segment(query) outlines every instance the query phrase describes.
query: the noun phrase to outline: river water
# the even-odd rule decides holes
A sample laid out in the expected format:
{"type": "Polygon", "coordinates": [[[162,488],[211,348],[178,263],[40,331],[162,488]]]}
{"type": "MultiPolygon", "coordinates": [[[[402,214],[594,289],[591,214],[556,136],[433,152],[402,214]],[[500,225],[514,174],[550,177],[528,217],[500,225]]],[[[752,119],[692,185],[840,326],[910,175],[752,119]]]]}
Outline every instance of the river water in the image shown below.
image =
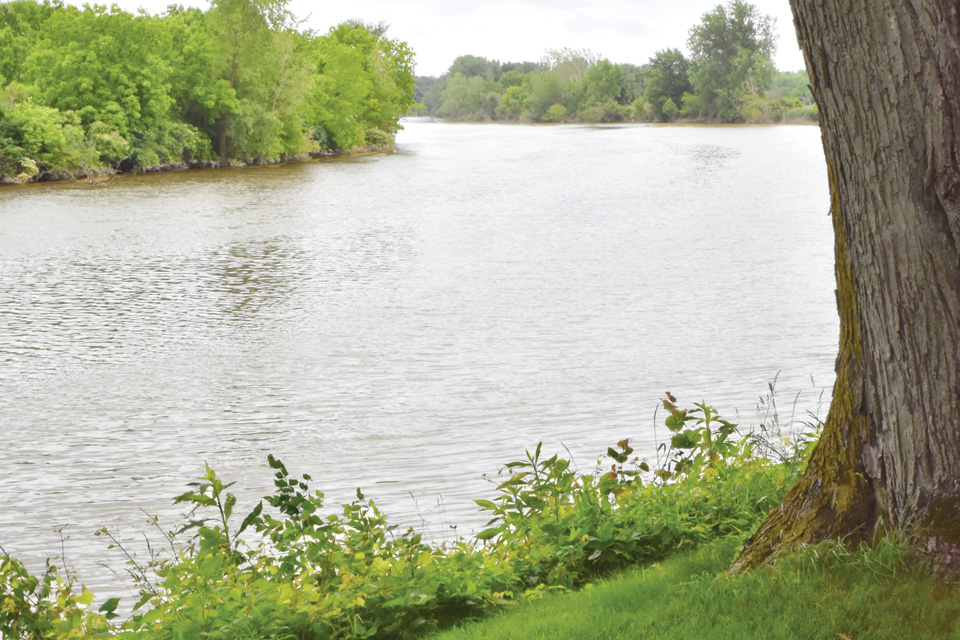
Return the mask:
{"type": "Polygon", "coordinates": [[[113,178],[105,181],[3,188],[0,198],[0,546],[36,569],[62,551],[56,527],[67,524],[66,561],[92,589],[123,593],[100,560],[122,567],[122,559],[91,532],[106,524],[135,548],[149,512],[171,527],[182,509],[170,502],[208,464],[236,482],[240,513],[273,486],[265,457],[274,452],[295,473],[309,473],[332,505],[350,499],[358,485],[397,523],[417,526],[436,539],[473,532],[484,522],[471,499],[493,495],[487,475],[543,440],[545,452],[569,448],[581,470],[591,470],[605,447],[627,436],[644,455],[654,451],[654,410],[666,390],[687,404],[704,399],[746,423],[756,422],[756,404],[776,375],[781,414],[826,413],[838,336],[825,164],[816,127],[499,126],[407,122],[395,154],[272,167],[113,178]]]}

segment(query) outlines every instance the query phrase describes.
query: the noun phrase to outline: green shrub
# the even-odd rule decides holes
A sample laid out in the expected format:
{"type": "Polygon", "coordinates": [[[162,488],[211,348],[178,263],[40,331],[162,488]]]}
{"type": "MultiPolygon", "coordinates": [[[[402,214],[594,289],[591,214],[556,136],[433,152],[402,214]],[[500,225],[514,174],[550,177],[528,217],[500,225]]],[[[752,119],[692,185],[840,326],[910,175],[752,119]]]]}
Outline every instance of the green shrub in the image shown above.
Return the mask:
{"type": "Polygon", "coordinates": [[[77,116],[72,112],[62,112],[50,107],[38,105],[31,102],[23,102],[16,105],[6,113],[0,134],[11,141],[10,147],[17,149],[21,157],[31,158],[50,170],[75,170],[97,164],[96,152],[86,140],[77,116]]]}
{"type": "Polygon", "coordinates": [[[561,104],[557,103],[550,106],[546,112],[542,117],[542,121],[547,122],[559,122],[565,120],[567,116],[567,108],[561,104]]]}
{"type": "Polygon", "coordinates": [[[690,410],[678,410],[670,400],[664,402],[669,411],[665,424],[673,435],[663,464],[653,472],[644,461],[631,469],[626,466],[633,451],[626,440],[606,452],[612,462],[611,471],[580,476],[570,469],[570,462],[554,456],[541,461],[539,448],[524,460],[507,464],[508,478],[498,486],[498,498],[476,502],[494,516],[491,527],[478,534],[479,539],[497,539],[492,551],[504,563],[517,563],[525,581],[532,585],[575,587],[625,566],[663,558],[670,553],[725,536],[750,534],[771,507],[777,505],[802,468],[803,454],[797,451],[780,465],[756,454],[755,438],[737,437],[736,426],[722,419],[705,403],[690,410]]]}
{"type": "Polygon", "coordinates": [[[790,122],[804,121],[813,122],[818,122],[819,118],[818,106],[814,104],[808,106],[793,108],[786,111],[784,117],[785,121],[790,122]]]}
{"type": "Polygon", "coordinates": [[[628,119],[634,115],[635,109],[630,105],[621,105],[611,98],[603,100],[591,102],[584,106],[579,113],[579,119],[583,122],[608,123],[621,122],[628,119]]]}
{"type": "Polygon", "coordinates": [[[0,556],[0,637],[22,640],[39,640],[50,638],[61,640],[98,637],[105,637],[111,629],[109,622],[118,604],[118,599],[109,600],[101,606],[99,613],[90,612],[90,606],[95,596],[83,587],[78,594],[72,581],[61,577],[56,567],[49,565],[41,578],[31,575],[21,563],[2,552],[0,556]]]}
{"type": "Polygon", "coordinates": [[[130,151],[131,145],[120,133],[99,121],[95,121],[88,126],[88,138],[96,150],[100,163],[114,165],[125,159],[130,151]]]}
{"type": "Polygon", "coordinates": [[[666,122],[673,122],[677,117],[680,112],[679,108],[672,99],[668,97],[662,107],[662,113],[666,122]]]}
{"type": "Polygon", "coordinates": [[[374,128],[366,130],[365,134],[365,142],[370,145],[381,146],[389,145],[393,142],[393,138],[387,133],[379,129],[374,128]]]}

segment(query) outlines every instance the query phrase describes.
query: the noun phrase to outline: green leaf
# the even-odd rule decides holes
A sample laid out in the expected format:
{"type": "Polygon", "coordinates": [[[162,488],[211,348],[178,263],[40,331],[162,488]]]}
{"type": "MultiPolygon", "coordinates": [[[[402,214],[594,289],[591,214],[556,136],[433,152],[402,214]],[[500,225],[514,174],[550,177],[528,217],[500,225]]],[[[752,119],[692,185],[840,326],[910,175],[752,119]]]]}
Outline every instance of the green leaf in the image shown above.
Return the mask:
{"type": "Polygon", "coordinates": [[[695,447],[700,440],[701,434],[695,430],[686,430],[674,436],[671,440],[671,444],[674,448],[683,449],[687,449],[695,447]]]}
{"type": "Polygon", "coordinates": [[[238,534],[243,532],[248,526],[257,522],[263,509],[262,500],[246,517],[241,525],[240,529],[238,530],[238,534]]]}
{"type": "Polygon", "coordinates": [[[497,510],[497,505],[493,502],[489,500],[478,499],[474,502],[482,508],[488,510],[497,510]]]}
{"type": "Polygon", "coordinates": [[[109,619],[118,615],[114,613],[118,606],[120,599],[121,598],[115,597],[109,599],[102,604],[99,609],[99,612],[107,614],[107,618],[109,619]]]}
{"type": "Polygon", "coordinates": [[[493,527],[482,531],[475,535],[476,539],[484,541],[489,540],[501,533],[501,526],[493,527]]]}
{"type": "Polygon", "coordinates": [[[81,591],[81,595],[77,598],[77,602],[84,605],[88,605],[92,603],[94,597],[93,593],[84,586],[81,591]]]}
{"type": "Polygon", "coordinates": [[[628,459],[628,455],[620,452],[608,446],[607,455],[619,463],[624,463],[628,459]]]}
{"type": "Polygon", "coordinates": [[[666,417],[665,424],[670,431],[676,432],[682,429],[685,423],[684,416],[679,416],[679,412],[666,417]]]}
{"type": "Polygon", "coordinates": [[[207,506],[213,506],[217,504],[213,497],[190,491],[182,494],[173,499],[175,504],[186,502],[191,502],[195,504],[207,506]]]}
{"type": "Polygon", "coordinates": [[[236,496],[232,494],[228,494],[224,506],[224,519],[229,520],[231,516],[233,508],[236,504],[237,500],[236,496]]]}

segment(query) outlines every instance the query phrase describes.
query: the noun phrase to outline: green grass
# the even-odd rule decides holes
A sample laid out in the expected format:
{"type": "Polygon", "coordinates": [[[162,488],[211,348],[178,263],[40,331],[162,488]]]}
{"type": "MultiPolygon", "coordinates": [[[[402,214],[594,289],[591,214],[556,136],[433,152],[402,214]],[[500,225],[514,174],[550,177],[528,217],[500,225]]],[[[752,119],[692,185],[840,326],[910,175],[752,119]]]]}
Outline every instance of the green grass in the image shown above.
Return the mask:
{"type": "Polygon", "coordinates": [[[737,542],[730,539],[625,574],[577,593],[548,596],[488,620],[467,624],[435,636],[430,640],[565,640],[607,640],[652,638],[730,640],[750,639],[911,640],[960,638],[960,596],[935,578],[921,572],[908,570],[901,549],[883,542],[876,550],[851,553],[837,547],[812,548],[771,568],[728,577],[722,573],[736,554],[737,542]]]}

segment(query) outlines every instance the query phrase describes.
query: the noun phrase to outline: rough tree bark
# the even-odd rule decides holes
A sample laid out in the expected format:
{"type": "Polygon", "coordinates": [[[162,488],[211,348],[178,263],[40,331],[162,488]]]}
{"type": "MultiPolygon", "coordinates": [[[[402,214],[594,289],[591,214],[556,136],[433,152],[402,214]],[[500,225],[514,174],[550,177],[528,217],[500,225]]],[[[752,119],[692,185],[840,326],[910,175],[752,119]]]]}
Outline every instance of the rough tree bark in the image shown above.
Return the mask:
{"type": "Polygon", "coordinates": [[[834,395],[823,433],[804,477],[749,541],[731,570],[755,566],[798,544],[838,538],[865,539],[893,527],[907,529],[939,568],[960,572],[960,226],[960,2],[956,0],[790,0],[820,113],[822,136],[828,168],[836,242],[837,301],[842,325],[834,395]]]}

